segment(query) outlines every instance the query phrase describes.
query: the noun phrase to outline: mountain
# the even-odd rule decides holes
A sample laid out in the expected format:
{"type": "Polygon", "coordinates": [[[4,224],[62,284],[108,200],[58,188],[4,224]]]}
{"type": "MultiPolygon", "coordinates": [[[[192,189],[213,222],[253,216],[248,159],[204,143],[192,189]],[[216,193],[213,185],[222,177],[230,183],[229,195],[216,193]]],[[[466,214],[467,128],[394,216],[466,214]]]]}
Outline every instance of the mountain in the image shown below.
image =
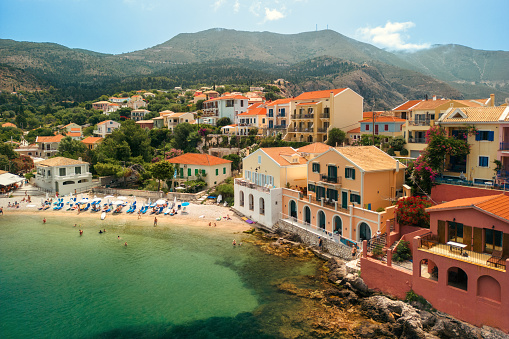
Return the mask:
{"type": "Polygon", "coordinates": [[[498,102],[509,96],[508,52],[480,51],[457,45],[443,45],[412,53],[390,53],[369,44],[360,42],[330,30],[285,35],[267,32],[246,32],[222,29],[212,29],[201,32],[180,34],[165,42],[151,48],[119,55],[112,55],[77,49],[71,49],[57,44],[21,42],[0,39],[0,63],[13,67],[43,82],[66,91],[69,96],[84,98],[92,98],[101,91],[110,93],[115,91],[162,86],[188,86],[196,84],[229,83],[245,84],[262,83],[282,77],[292,82],[287,94],[298,94],[301,90],[324,89],[346,85],[357,91],[366,99],[367,109],[376,101],[376,109],[390,108],[404,100],[422,98],[426,95],[436,94],[452,98],[474,98],[485,97],[490,93],[495,93],[498,102]]]}

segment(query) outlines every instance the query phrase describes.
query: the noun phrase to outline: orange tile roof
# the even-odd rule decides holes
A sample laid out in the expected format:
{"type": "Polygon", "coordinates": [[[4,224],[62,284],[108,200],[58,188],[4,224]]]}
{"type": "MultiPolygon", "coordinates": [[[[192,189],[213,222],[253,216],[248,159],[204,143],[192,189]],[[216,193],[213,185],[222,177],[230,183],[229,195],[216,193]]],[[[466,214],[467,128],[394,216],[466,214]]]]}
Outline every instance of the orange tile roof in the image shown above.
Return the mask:
{"type": "Polygon", "coordinates": [[[97,137],[89,136],[81,141],[82,143],[89,144],[99,143],[101,142],[103,138],[101,137],[97,137]]]}
{"type": "Polygon", "coordinates": [[[239,99],[243,99],[248,100],[250,99],[246,97],[241,95],[228,95],[226,96],[218,97],[210,99],[204,102],[209,102],[221,100],[226,100],[239,99]]]}
{"type": "Polygon", "coordinates": [[[66,134],[66,136],[73,137],[81,137],[81,132],[70,132],[66,134]]]}
{"type": "Polygon", "coordinates": [[[112,120],[107,120],[97,123],[97,125],[105,124],[111,121],[114,121],[112,120]]]}
{"type": "Polygon", "coordinates": [[[392,109],[394,111],[406,111],[412,109],[412,108],[423,100],[409,100],[404,103],[392,109]]]}
{"type": "Polygon", "coordinates": [[[88,164],[88,163],[83,161],[62,157],[54,157],[56,158],[51,158],[37,163],[36,165],[39,166],[46,166],[50,167],[57,166],[62,166],[75,165],[88,164]]]}
{"type": "Polygon", "coordinates": [[[248,110],[251,109],[257,108],[262,105],[263,105],[263,102],[256,102],[252,104],[248,107],[248,110]]]}
{"type": "Polygon", "coordinates": [[[320,102],[303,102],[305,103],[300,103],[296,105],[298,106],[302,106],[311,105],[315,105],[319,103],[320,102]]]}
{"type": "Polygon", "coordinates": [[[351,134],[360,133],[361,128],[359,127],[356,128],[351,130],[346,133],[349,133],[351,134]]]}
{"type": "Polygon", "coordinates": [[[507,107],[499,107],[501,106],[493,107],[472,107],[452,108],[445,114],[441,117],[440,121],[444,123],[453,123],[476,122],[498,122],[502,116],[506,108],[507,107]],[[467,117],[465,118],[461,117],[457,117],[458,115],[456,112],[459,110],[467,117]]]}
{"type": "Polygon", "coordinates": [[[301,94],[292,100],[302,100],[317,99],[328,98],[330,97],[330,93],[332,92],[334,96],[342,92],[348,88],[342,88],[338,89],[334,89],[326,90],[319,91],[305,92],[301,94]]]}
{"type": "Polygon", "coordinates": [[[238,114],[238,116],[248,116],[261,115],[265,116],[267,112],[265,107],[256,107],[258,108],[250,109],[243,113],[238,114]]]}
{"type": "Polygon", "coordinates": [[[444,210],[457,209],[472,208],[489,213],[495,216],[509,221],[509,196],[502,194],[497,195],[460,199],[436,205],[425,210],[429,212],[444,210]]]}
{"type": "MultiPolygon", "coordinates": [[[[390,116],[379,116],[375,118],[375,123],[378,122],[397,122],[404,123],[407,121],[404,119],[402,119],[390,116]]],[[[373,122],[373,118],[366,118],[360,121],[361,122],[373,122]]]]}
{"type": "Polygon", "coordinates": [[[191,165],[210,166],[231,163],[232,161],[206,154],[192,153],[187,153],[180,156],[175,157],[168,160],[170,163],[191,165]]]}
{"type": "Polygon", "coordinates": [[[288,157],[296,154],[298,155],[297,151],[291,147],[271,147],[269,148],[261,148],[261,150],[280,165],[283,166],[295,165],[299,165],[306,164],[307,160],[299,155],[299,163],[292,163],[288,161],[284,156],[288,157]]]}
{"type": "Polygon", "coordinates": [[[60,142],[64,136],[60,134],[53,136],[37,136],[36,141],[37,143],[42,142],[60,142]]]}
{"type": "Polygon", "coordinates": [[[71,128],[71,132],[81,132],[81,128],[71,128]]]}
{"type": "Polygon", "coordinates": [[[9,122],[2,124],[2,127],[12,127],[16,128],[17,127],[16,125],[9,122]]]}
{"type": "Polygon", "coordinates": [[[434,109],[435,109],[440,106],[451,101],[452,100],[444,99],[439,99],[435,100],[425,100],[420,102],[412,108],[413,111],[417,110],[434,109]]]}
{"type": "Polygon", "coordinates": [[[469,100],[453,100],[456,102],[463,104],[468,107],[486,107],[486,102],[490,99],[480,99],[476,100],[473,99],[469,100]]]}
{"type": "MultiPolygon", "coordinates": [[[[363,112],[363,119],[368,118],[372,118],[373,114],[373,111],[368,111],[370,112],[363,112]]],[[[376,116],[380,116],[383,111],[375,111],[376,116]]]]}
{"type": "Polygon", "coordinates": [[[286,104],[292,101],[294,99],[292,98],[286,98],[284,99],[278,99],[274,101],[267,103],[267,106],[273,106],[282,104],[286,104]]]}
{"type": "Polygon", "coordinates": [[[296,150],[299,152],[304,153],[321,153],[325,152],[331,148],[331,146],[325,144],[320,142],[316,142],[309,145],[304,146],[296,150]]]}

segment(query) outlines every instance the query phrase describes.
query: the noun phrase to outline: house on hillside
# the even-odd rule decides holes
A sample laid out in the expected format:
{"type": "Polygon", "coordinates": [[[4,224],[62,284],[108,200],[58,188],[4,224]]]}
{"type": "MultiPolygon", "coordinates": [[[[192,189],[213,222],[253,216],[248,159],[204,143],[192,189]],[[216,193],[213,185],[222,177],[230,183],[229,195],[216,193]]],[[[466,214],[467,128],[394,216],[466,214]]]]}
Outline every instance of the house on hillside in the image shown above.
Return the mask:
{"type": "Polygon", "coordinates": [[[36,144],[38,145],[39,153],[40,157],[44,158],[48,158],[54,156],[58,151],[58,147],[60,143],[64,136],[59,134],[52,136],[36,136],[36,144]]]}
{"type": "Polygon", "coordinates": [[[237,115],[244,112],[248,110],[248,103],[249,99],[247,97],[240,95],[227,95],[229,96],[218,97],[208,100],[203,103],[202,109],[203,113],[202,117],[215,117],[216,121],[222,118],[229,118],[232,123],[236,121],[237,115]]]}
{"type": "Polygon", "coordinates": [[[135,121],[137,121],[144,120],[145,116],[151,112],[145,109],[135,109],[131,111],[131,119],[135,121]]]}
{"type": "Polygon", "coordinates": [[[182,185],[187,181],[202,179],[206,182],[208,188],[216,186],[228,178],[232,176],[231,167],[232,161],[205,154],[191,153],[187,153],[170,159],[167,161],[178,166],[173,180],[176,187],[177,186],[182,185]]]}
{"type": "Polygon", "coordinates": [[[97,137],[89,136],[81,141],[82,143],[86,145],[87,148],[91,150],[94,149],[102,142],[103,138],[101,137],[97,137]]]}
{"type": "Polygon", "coordinates": [[[97,129],[93,131],[93,134],[100,136],[101,138],[105,138],[107,135],[112,134],[114,130],[120,128],[121,124],[115,121],[111,120],[107,120],[97,124],[97,129]]]}
{"type": "Polygon", "coordinates": [[[254,108],[250,108],[245,112],[237,115],[237,124],[238,128],[237,131],[237,135],[249,135],[250,130],[255,129],[258,131],[257,134],[262,134],[263,129],[266,125],[266,108],[260,104],[256,104],[254,108]]]}
{"type": "Polygon", "coordinates": [[[80,160],[76,160],[62,157],[56,157],[36,163],[36,169],[35,184],[39,187],[51,192],[57,192],[61,195],[80,192],[91,187],[92,185],[92,175],[89,169],[89,164],[80,160]]]}
{"type": "Polygon", "coordinates": [[[286,99],[279,99],[266,104],[267,115],[266,113],[267,121],[263,134],[266,136],[275,136],[279,133],[281,133],[283,139],[286,135],[286,128],[290,125],[291,121],[291,113],[293,109],[293,102],[291,97],[286,99]]]}

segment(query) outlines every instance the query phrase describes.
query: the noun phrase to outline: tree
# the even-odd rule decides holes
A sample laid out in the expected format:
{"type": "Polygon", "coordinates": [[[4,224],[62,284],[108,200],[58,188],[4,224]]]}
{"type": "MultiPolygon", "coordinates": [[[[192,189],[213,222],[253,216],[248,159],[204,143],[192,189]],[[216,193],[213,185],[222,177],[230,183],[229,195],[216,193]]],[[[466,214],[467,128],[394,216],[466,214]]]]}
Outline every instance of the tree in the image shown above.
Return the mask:
{"type": "Polygon", "coordinates": [[[223,127],[231,124],[231,120],[227,117],[224,117],[220,119],[216,122],[216,126],[219,127],[223,127]]]}
{"type": "Polygon", "coordinates": [[[341,146],[344,141],[346,137],[346,136],[345,132],[338,128],[333,128],[329,130],[329,135],[326,142],[329,146],[341,146]]]}
{"type": "Polygon", "coordinates": [[[161,180],[171,179],[174,173],[174,168],[172,164],[165,160],[162,160],[151,165],[151,166],[150,170],[154,178],[158,180],[158,192],[160,189],[160,184],[161,180]]]}
{"type": "Polygon", "coordinates": [[[250,129],[249,130],[248,135],[252,136],[256,136],[258,133],[258,128],[254,127],[250,129]]]}
{"type": "Polygon", "coordinates": [[[402,136],[398,136],[393,138],[389,141],[389,143],[390,147],[395,151],[401,151],[406,143],[404,137],[402,136]]]}
{"type": "Polygon", "coordinates": [[[87,148],[81,141],[75,140],[68,136],[63,138],[60,143],[58,147],[58,155],[68,158],[77,159],[80,157],[83,157],[86,152],[87,148]]]}
{"type": "Polygon", "coordinates": [[[238,155],[233,153],[222,157],[224,159],[232,161],[232,170],[240,170],[240,165],[242,161],[242,158],[238,155]]]}

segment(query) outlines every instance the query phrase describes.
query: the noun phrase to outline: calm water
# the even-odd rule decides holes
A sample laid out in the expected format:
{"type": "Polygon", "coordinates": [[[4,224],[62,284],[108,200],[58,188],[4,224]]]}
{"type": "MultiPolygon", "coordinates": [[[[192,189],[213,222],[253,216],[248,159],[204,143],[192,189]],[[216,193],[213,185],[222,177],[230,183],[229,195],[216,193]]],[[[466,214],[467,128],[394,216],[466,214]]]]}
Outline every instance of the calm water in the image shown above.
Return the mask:
{"type": "Polygon", "coordinates": [[[248,243],[236,248],[231,247],[233,236],[212,228],[203,230],[183,228],[163,229],[150,227],[140,228],[119,218],[95,222],[84,227],[84,235],[80,237],[77,228],[72,227],[68,218],[50,219],[46,225],[42,225],[41,217],[36,214],[32,217],[0,216],[0,338],[190,337],[209,338],[234,337],[278,337],[282,323],[281,314],[293,307],[299,307],[295,298],[277,291],[273,284],[279,279],[290,276],[295,284],[307,284],[303,276],[315,274],[319,263],[314,260],[305,262],[271,256],[261,252],[259,248],[248,243]],[[106,234],[98,234],[99,227],[108,229],[106,234]],[[126,240],[129,247],[122,246],[126,240]]]}

